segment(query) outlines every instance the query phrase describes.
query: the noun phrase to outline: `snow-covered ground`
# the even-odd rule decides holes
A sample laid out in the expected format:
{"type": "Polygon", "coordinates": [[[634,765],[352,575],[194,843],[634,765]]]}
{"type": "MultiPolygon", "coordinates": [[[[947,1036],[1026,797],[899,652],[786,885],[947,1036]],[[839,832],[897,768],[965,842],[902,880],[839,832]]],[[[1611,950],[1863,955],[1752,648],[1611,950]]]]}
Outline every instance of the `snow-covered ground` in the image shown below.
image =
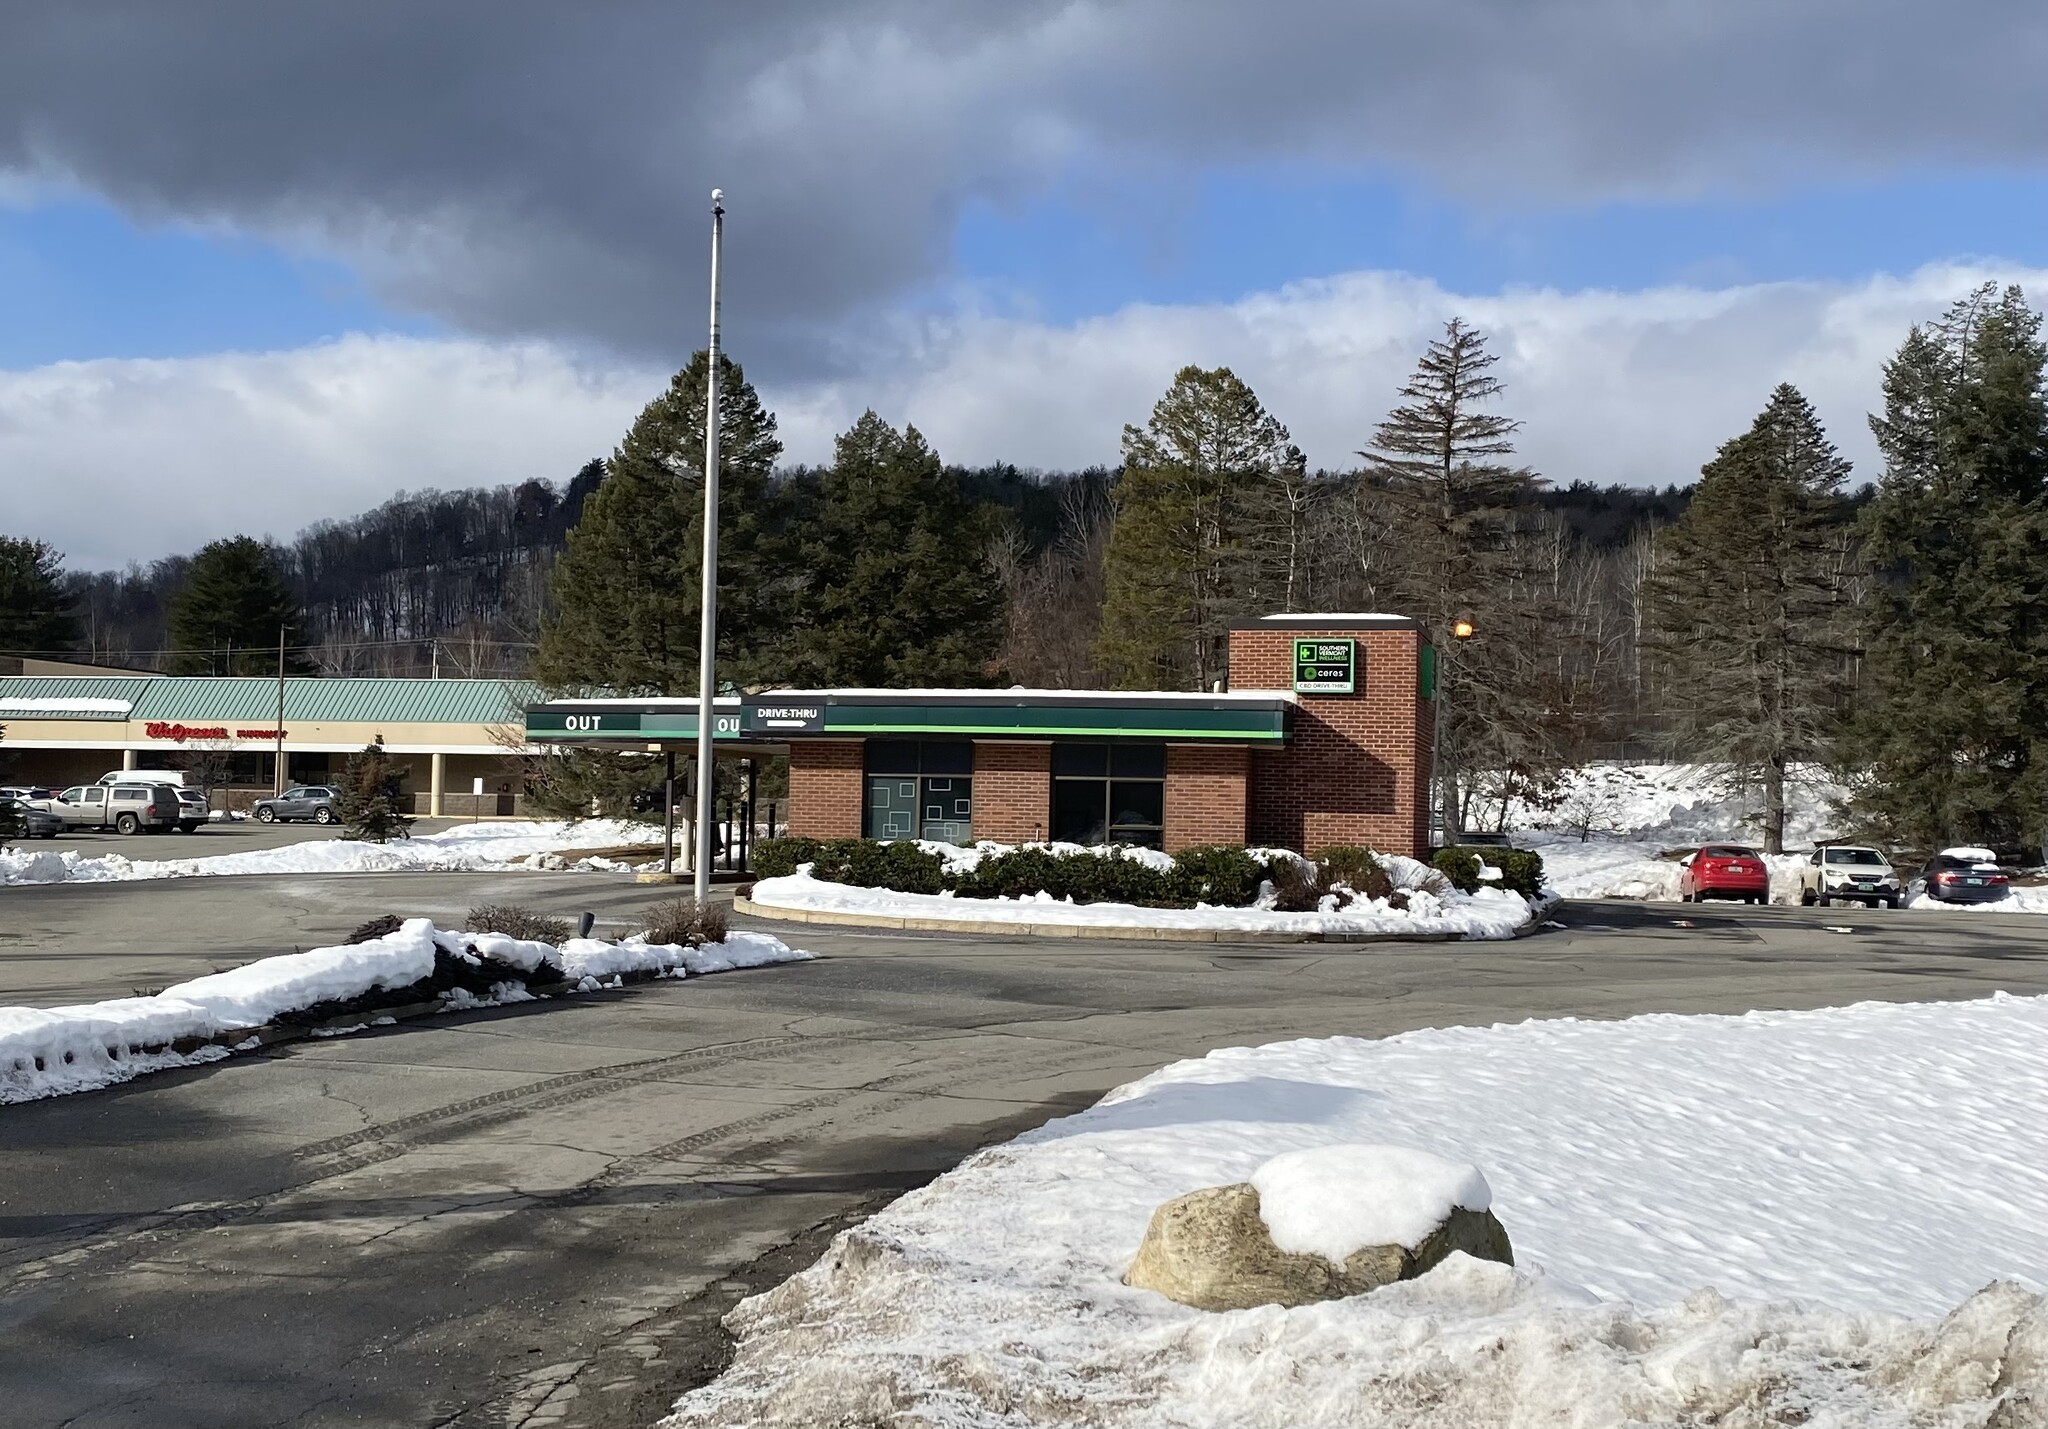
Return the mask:
{"type": "MultiPolygon", "coordinates": [[[[1092,928],[1133,928],[1333,934],[1454,935],[1472,939],[1508,939],[1531,921],[1535,911],[1527,900],[1507,890],[1484,886],[1471,896],[1446,887],[1422,862],[1387,854],[1381,860],[1406,907],[1396,907],[1387,899],[1356,899],[1339,911],[1332,896],[1318,912],[1280,912],[1268,906],[1164,909],[1109,902],[1077,904],[1044,893],[1018,898],[975,898],[858,887],[811,877],[806,863],[794,875],[760,880],[754,885],[751,901],[763,907],[922,919],[976,920],[999,923],[1092,928]],[[1426,882],[1439,886],[1435,893],[1422,886],[1426,882]]],[[[1057,843],[1042,846],[1060,855],[1094,853],[1126,858],[1164,871],[1173,867],[1173,858],[1161,851],[1125,845],[1082,846],[1057,843]]],[[[925,842],[919,846],[942,857],[950,870],[972,869],[985,857],[1010,851],[1013,846],[984,841],[967,847],[925,842]]],[[[1253,849],[1255,857],[1285,854],[1283,850],[1253,849]]]]}
{"type": "MultiPolygon", "coordinates": [[[[553,963],[564,971],[563,991],[592,991],[624,973],[680,977],[810,958],[771,935],[734,931],[721,943],[696,947],[647,943],[636,937],[616,943],[574,938],[560,947],[493,934],[441,931],[425,919],[411,919],[394,933],[358,944],[276,956],[176,985],[156,995],[53,1008],[0,1007],[0,1104],[86,1090],[127,1080],[141,1072],[217,1059],[229,1054],[225,1047],[208,1046],[186,1054],[167,1049],[181,1039],[214,1038],[271,1023],[281,1014],[414,984],[433,974],[437,950],[506,969],[501,999],[522,1000],[530,996],[512,975],[553,963]]],[[[489,1001],[459,991],[446,995],[451,1005],[472,1006],[489,1001]]]]}
{"type": "Polygon", "coordinates": [[[661,827],[614,820],[481,823],[379,844],[343,839],[312,838],[282,847],[231,854],[162,860],[138,860],[119,854],[88,856],[72,851],[30,851],[24,847],[0,849],[0,884],[119,881],[180,877],[256,874],[421,871],[495,871],[529,867],[625,867],[606,859],[573,861],[555,856],[558,851],[660,841],[661,827]]]}
{"type": "Polygon", "coordinates": [[[1717,1017],[1654,1015],[1611,1024],[1570,1020],[1230,1049],[1168,1067],[1069,1117],[979,1155],[840,1238],[818,1264],[731,1315],[739,1352],[727,1375],[680,1401],[674,1425],[916,1422],[953,1426],[1518,1425],[1986,1425],[2016,1322],[2037,1347],[2036,1392],[2048,1397],[2048,1312],[2016,1285],[1979,1297],[1936,1336],[1933,1320],[2000,1277],[2048,1286],[2048,999],[1987,1001],[1717,1017]],[[1515,1269],[1455,1257],[1418,1281],[1308,1308],[1202,1313],[1120,1283],[1156,1205],[1196,1188],[1242,1181],[1275,1156],[1339,1143],[1399,1145],[1479,1168],[1515,1247],[1515,1269]]]}
{"type": "Polygon", "coordinates": [[[1092,928],[1134,928],[1334,934],[1454,934],[1473,939],[1509,939],[1534,916],[1530,903],[1514,893],[1485,887],[1470,896],[1451,891],[1440,897],[1423,890],[1411,892],[1407,909],[1394,909],[1384,900],[1359,900],[1342,911],[1290,913],[1252,907],[1165,909],[1106,902],[1076,904],[1043,894],[1022,898],[959,898],[950,893],[927,895],[858,887],[814,879],[802,871],[795,875],[758,881],[750,898],[759,906],[794,910],[847,912],[919,919],[977,920],[997,923],[1092,928]]]}

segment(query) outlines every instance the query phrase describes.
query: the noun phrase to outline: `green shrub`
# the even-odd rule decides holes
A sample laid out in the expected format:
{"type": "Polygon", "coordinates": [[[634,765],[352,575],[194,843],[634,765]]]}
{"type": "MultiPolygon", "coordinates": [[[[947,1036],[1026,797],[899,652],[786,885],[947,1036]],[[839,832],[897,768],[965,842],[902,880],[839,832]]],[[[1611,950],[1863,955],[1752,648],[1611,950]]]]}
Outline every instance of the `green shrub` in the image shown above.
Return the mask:
{"type": "Polygon", "coordinates": [[[1487,884],[1518,893],[1533,900],[1540,895],[1544,874],[1542,857],[1533,851],[1495,846],[1481,847],[1456,847],[1439,850],[1432,861],[1433,866],[1446,874],[1458,889],[1469,892],[1487,884]],[[1481,865],[1491,866],[1501,871],[1499,880],[1483,880],[1478,877],[1481,865]],[[1459,869],[1465,868],[1464,860],[1471,860],[1469,880],[1446,863],[1447,856],[1456,862],[1459,869]]]}
{"type": "Polygon", "coordinates": [[[815,841],[811,850],[812,876],[823,881],[847,882],[851,858],[864,840],[855,837],[829,840],[815,841]]]}
{"type": "Polygon", "coordinates": [[[753,872],[759,877],[782,877],[794,874],[799,865],[814,861],[819,841],[810,838],[790,836],[763,839],[753,843],[750,856],[753,872]]]}
{"type": "Polygon", "coordinates": [[[1276,855],[1268,861],[1268,877],[1275,889],[1274,910],[1285,912],[1319,912],[1324,891],[1319,881],[1319,865],[1281,855],[1276,855]]]}
{"type": "Polygon", "coordinates": [[[1246,907],[1256,901],[1261,884],[1271,876],[1268,865],[1240,846],[1212,845],[1187,848],[1175,856],[1170,882],[1176,900],[1191,905],[1199,902],[1221,907],[1246,907]]]}
{"type": "Polygon", "coordinates": [[[1072,899],[1075,903],[1118,902],[1149,906],[1176,906],[1171,876],[1140,861],[1114,854],[1080,853],[1062,856],[1043,848],[1027,847],[984,857],[974,869],[952,875],[951,885],[958,896],[971,898],[1028,897],[1043,892],[1056,899],[1072,899]]]}
{"type": "Polygon", "coordinates": [[[1544,880],[1544,869],[1541,855],[1531,850],[1508,848],[1497,848],[1486,851],[1486,861],[1500,869],[1502,875],[1499,885],[1531,899],[1539,898],[1544,880]]]}
{"type": "Polygon", "coordinates": [[[1391,879],[1379,857],[1373,850],[1360,846],[1338,845],[1325,849],[1318,862],[1320,881],[1326,889],[1341,884],[1361,898],[1390,898],[1395,891],[1391,879]]]}
{"type": "Polygon", "coordinates": [[[573,937],[571,926],[566,921],[539,914],[530,909],[515,905],[483,905],[470,910],[465,921],[466,931],[496,933],[522,940],[542,942],[558,946],[573,937]]]}
{"type": "Polygon", "coordinates": [[[850,840],[845,856],[845,870],[837,880],[854,886],[889,889],[907,893],[936,894],[945,887],[945,862],[942,856],[905,841],[850,840]]]}
{"type": "Polygon", "coordinates": [[[1471,893],[1480,887],[1480,855],[1471,849],[1448,847],[1437,851],[1431,860],[1431,865],[1448,878],[1453,886],[1462,892],[1471,893]]]}

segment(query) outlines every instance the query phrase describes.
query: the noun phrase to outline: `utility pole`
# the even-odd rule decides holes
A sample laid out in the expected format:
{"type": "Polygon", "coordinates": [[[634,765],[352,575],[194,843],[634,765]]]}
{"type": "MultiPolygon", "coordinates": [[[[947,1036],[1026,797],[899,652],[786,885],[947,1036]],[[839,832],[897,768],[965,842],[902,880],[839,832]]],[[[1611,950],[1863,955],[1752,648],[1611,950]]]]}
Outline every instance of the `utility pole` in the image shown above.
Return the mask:
{"type": "Polygon", "coordinates": [[[720,277],[723,206],[721,189],[712,189],[711,281],[706,414],[705,503],[701,590],[697,776],[693,864],[693,894],[699,902],[709,898],[712,801],[715,765],[714,742],[716,679],[715,663],[720,432],[720,277]]]}
{"type": "Polygon", "coordinates": [[[277,671],[274,773],[274,785],[273,796],[281,796],[285,788],[285,755],[284,751],[285,731],[285,650],[286,628],[281,625],[279,635],[277,671]]]}

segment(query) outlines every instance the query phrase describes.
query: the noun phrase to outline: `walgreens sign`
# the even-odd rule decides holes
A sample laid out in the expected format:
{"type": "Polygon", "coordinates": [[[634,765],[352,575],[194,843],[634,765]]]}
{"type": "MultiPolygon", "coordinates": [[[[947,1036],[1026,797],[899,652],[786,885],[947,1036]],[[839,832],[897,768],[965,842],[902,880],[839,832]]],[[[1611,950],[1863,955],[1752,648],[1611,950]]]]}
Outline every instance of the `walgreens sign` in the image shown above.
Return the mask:
{"type": "Polygon", "coordinates": [[[233,729],[223,726],[194,727],[176,723],[154,721],[145,723],[145,737],[176,742],[245,740],[274,741],[288,737],[288,731],[276,729],[233,729]]]}

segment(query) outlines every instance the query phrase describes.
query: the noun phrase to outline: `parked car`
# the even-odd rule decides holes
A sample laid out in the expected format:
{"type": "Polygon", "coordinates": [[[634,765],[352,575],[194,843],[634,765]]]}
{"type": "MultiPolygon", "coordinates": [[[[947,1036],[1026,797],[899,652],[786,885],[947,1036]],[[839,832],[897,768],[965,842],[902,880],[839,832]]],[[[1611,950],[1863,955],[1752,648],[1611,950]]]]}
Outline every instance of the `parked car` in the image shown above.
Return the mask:
{"type": "Polygon", "coordinates": [[[4,791],[0,791],[0,805],[11,809],[22,822],[24,838],[55,838],[64,828],[63,821],[56,815],[23,799],[4,796],[4,791]]]}
{"type": "Polygon", "coordinates": [[[1683,901],[1696,903],[1711,899],[1737,899],[1746,903],[1766,904],[1769,898],[1769,873],[1761,855],[1753,849],[1734,845],[1710,845],[1700,849],[1686,860],[1681,877],[1681,896],[1683,901]]]}
{"type": "Polygon", "coordinates": [[[179,824],[181,813],[175,787],[165,784],[129,784],[74,786],[40,806],[60,819],[67,828],[110,828],[122,834],[175,829],[179,824]]]}
{"type": "Polygon", "coordinates": [[[338,791],[330,786],[293,786],[279,796],[256,801],[252,806],[253,817],[264,823],[283,821],[306,820],[325,825],[338,822],[340,816],[338,791]]]}
{"type": "Polygon", "coordinates": [[[1862,902],[1873,909],[1881,904],[1897,909],[1903,900],[1902,883],[1888,856],[1876,847],[1840,844],[1817,848],[1800,872],[1801,904],[1830,906],[1838,899],[1862,902]]]}
{"type": "Polygon", "coordinates": [[[0,786],[0,799],[17,799],[30,804],[57,798],[57,790],[42,786],[0,786]]]}
{"type": "Polygon", "coordinates": [[[116,769],[103,774],[96,782],[102,785],[125,783],[169,784],[174,788],[186,787],[187,779],[186,771],[154,769],[116,769]]]}
{"type": "Polygon", "coordinates": [[[2010,879],[1999,869],[1994,851],[1972,847],[1956,847],[1942,850],[1927,861],[1914,881],[1914,889],[1937,901],[1955,903],[1981,903],[2003,900],[2010,891],[2010,879]]]}
{"type": "Polygon", "coordinates": [[[175,791],[180,807],[181,816],[178,825],[180,831],[190,833],[209,821],[211,812],[209,798],[197,790],[179,786],[175,791]]]}

